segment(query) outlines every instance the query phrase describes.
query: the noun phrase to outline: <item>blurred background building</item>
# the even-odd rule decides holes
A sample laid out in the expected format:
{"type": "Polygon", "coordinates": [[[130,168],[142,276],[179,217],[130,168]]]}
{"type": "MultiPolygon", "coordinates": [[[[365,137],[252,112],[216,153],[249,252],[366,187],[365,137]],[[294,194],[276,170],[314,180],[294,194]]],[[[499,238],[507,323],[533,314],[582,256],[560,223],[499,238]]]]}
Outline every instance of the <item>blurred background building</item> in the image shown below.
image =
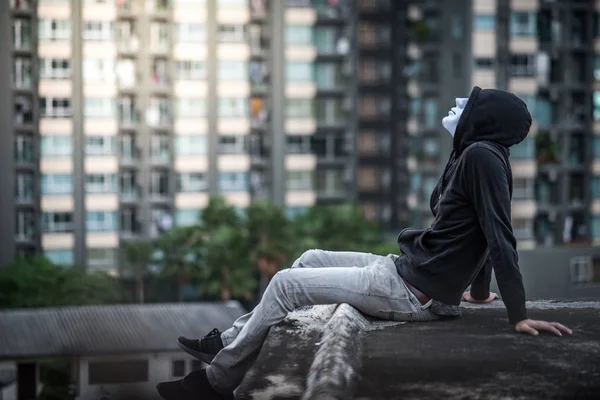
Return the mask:
{"type": "Polygon", "coordinates": [[[529,138],[511,151],[514,177],[513,227],[521,248],[562,244],[588,244],[600,240],[600,121],[600,47],[598,21],[599,4],[593,0],[424,0],[420,1],[366,0],[12,0],[0,2],[0,118],[2,129],[0,163],[1,263],[9,262],[15,254],[43,251],[55,263],[83,265],[92,270],[114,270],[119,265],[121,245],[127,241],[158,237],[162,229],[194,223],[211,194],[222,194],[242,212],[255,199],[270,199],[294,216],[312,205],[359,201],[368,216],[394,231],[409,225],[419,227],[430,224],[429,196],[442,172],[451,148],[451,139],[439,123],[457,97],[467,97],[473,84],[513,91],[526,100],[535,121],[529,138]]]}

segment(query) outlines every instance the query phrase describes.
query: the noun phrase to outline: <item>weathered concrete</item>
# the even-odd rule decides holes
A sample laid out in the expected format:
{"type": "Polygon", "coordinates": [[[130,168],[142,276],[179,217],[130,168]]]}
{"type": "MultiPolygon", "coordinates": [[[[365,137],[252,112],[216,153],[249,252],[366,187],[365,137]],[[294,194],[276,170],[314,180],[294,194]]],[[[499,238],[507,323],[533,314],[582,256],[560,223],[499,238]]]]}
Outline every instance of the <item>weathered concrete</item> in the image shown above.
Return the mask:
{"type": "Polygon", "coordinates": [[[308,375],[306,389],[301,400],[323,399],[340,400],[352,398],[360,372],[361,366],[362,341],[361,336],[367,329],[369,323],[362,314],[352,307],[346,304],[340,304],[325,327],[319,349],[312,364],[308,375]]]}
{"type": "MultiPolygon", "coordinates": [[[[466,304],[461,319],[421,323],[400,323],[372,321],[362,334],[361,353],[362,368],[355,395],[359,399],[577,399],[600,398],[600,302],[563,303],[547,301],[528,303],[531,318],[558,320],[574,330],[573,336],[557,337],[544,334],[537,337],[516,333],[507,322],[506,315],[501,302],[483,306],[466,304]]],[[[325,325],[323,319],[326,315],[321,309],[311,325],[295,321],[292,314],[287,321],[273,329],[254,367],[238,391],[237,398],[262,400],[301,398],[306,388],[306,380],[325,325]]],[[[356,358],[356,353],[337,358],[342,363],[356,358]]],[[[305,318],[311,313],[303,309],[305,318]]]]}

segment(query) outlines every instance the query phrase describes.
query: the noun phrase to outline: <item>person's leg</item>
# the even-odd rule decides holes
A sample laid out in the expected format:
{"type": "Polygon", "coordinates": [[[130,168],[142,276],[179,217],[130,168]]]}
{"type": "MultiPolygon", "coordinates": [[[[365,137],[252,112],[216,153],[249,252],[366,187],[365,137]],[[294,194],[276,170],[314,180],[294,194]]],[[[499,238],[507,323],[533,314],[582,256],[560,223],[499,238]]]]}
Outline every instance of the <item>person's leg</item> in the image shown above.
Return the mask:
{"type": "Polygon", "coordinates": [[[357,267],[291,268],[278,272],[269,285],[261,301],[244,325],[234,341],[218,353],[206,371],[209,382],[214,389],[224,394],[233,392],[237,387],[254,361],[271,327],[285,318],[288,313],[299,307],[310,305],[347,303],[366,314],[381,318],[400,320],[420,320],[423,313],[421,306],[408,290],[396,272],[394,262],[390,257],[376,257],[374,262],[364,268],[357,267]]]}
{"type": "MultiPolygon", "coordinates": [[[[328,251],[317,249],[306,250],[300,257],[298,257],[294,262],[290,268],[328,268],[351,267],[357,267],[362,268],[384,257],[370,253],[354,252],[328,251]]],[[[234,341],[243,327],[253,315],[255,309],[237,319],[229,329],[221,333],[221,339],[225,348],[234,341]]]]}

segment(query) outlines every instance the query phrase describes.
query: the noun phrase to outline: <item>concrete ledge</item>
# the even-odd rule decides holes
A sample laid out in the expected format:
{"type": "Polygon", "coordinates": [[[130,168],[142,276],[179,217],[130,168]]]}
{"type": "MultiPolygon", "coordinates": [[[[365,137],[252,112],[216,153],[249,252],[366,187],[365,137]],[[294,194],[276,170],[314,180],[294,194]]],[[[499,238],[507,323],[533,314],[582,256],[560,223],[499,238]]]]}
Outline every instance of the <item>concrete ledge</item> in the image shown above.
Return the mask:
{"type": "Polygon", "coordinates": [[[307,384],[302,400],[324,399],[339,400],[349,399],[353,397],[355,387],[358,379],[361,367],[362,340],[361,336],[366,329],[369,323],[356,309],[346,304],[340,304],[327,324],[324,330],[319,349],[312,364],[308,375],[307,384]]]}
{"type": "Polygon", "coordinates": [[[281,324],[273,328],[253,368],[236,394],[237,399],[269,400],[274,399],[438,399],[480,399],[484,400],[517,399],[597,399],[600,392],[600,302],[559,302],[551,301],[528,302],[530,317],[536,319],[557,320],[574,330],[573,336],[557,337],[543,334],[537,337],[516,333],[508,323],[502,301],[486,305],[463,304],[463,315],[460,319],[414,323],[388,322],[366,318],[348,305],[315,307],[294,312],[281,324]]]}

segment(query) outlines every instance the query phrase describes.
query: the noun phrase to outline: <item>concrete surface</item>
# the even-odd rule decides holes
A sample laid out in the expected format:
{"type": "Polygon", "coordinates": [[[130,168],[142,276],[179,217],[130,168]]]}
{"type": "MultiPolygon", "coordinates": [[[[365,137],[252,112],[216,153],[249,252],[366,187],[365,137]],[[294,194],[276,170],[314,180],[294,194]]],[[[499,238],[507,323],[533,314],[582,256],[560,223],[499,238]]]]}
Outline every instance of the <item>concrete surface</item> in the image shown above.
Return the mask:
{"type": "MultiPolygon", "coordinates": [[[[516,333],[507,322],[506,315],[501,302],[483,306],[464,304],[463,315],[460,319],[420,323],[395,323],[371,320],[370,326],[359,336],[362,366],[354,398],[363,400],[378,399],[600,399],[600,302],[570,303],[546,301],[529,303],[530,318],[556,320],[574,330],[573,336],[557,337],[546,334],[534,337],[516,333]]],[[[321,308],[316,311],[302,310],[299,320],[295,312],[280,325],[273,328],[253,368],[236,394],[236,398],[260,400],[277,399],[300,399],[306,388],[307,376],[318,349],[326,322],[335,312],[331,309],[321,308]]],[[[338,362],[345,363],[344,357],[339,357],[338,362]]],[[[350,360],[357,355],[349,355],[350,360]]]]}

